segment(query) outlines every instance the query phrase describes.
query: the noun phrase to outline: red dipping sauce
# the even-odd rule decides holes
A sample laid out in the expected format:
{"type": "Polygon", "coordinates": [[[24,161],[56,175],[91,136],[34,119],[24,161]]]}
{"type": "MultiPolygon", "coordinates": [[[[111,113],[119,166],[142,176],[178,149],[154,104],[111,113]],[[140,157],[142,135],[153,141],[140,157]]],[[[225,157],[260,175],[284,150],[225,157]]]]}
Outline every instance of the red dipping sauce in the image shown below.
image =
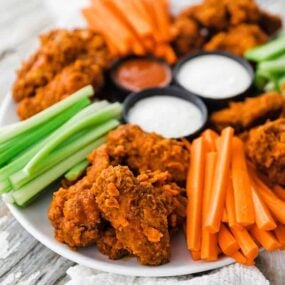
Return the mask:
{"type": "Polygon", "coordinates": [[[117,66],[114,72],[113,77],[117,84],[126,89],[132,91],[141,91],[139,90],[155,87],[163,87],[168,85],[172,79],[170,67],[165,63],[161,62],[161,61],[149,58],[132,58],[124,61],[117,66]]]}

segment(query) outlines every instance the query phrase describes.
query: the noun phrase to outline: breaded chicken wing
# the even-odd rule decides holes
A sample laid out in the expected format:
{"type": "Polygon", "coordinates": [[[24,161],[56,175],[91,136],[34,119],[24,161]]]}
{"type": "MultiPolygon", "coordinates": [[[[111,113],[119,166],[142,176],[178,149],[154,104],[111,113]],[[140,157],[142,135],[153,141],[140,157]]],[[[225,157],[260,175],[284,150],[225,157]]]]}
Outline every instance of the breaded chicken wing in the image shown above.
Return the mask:
{"type": "Polygon", "coordinates": [[[179,182],[185,181],[189,162],[189,154],[184,145],[184,144],[175,140],[166,139],[154,133],[146,133],[139,127],[135,125],[123,125],[111,132],[110,132],[108,136],[107,151],[111,157],[117,160],[118,164],[127,165],[137,174],[142,173],[148,170],[155,171],[155,170],[168,171],[174,181],[179,182]]]}
{"type": "Polygon", "coordinates": [[[210,41],[205,44],[203,48],[207,51],[211,51],[220,50],[228,51],[240,56],[243,56],[244,52],[258,45],[260,45],[268,41],[268,37],[257,25],[243,24],[228,30],[230,31],[221,32],[212,37],[210,41]]]}
{"type": "Polygon", "coordinates": [[[64,243],[73,248],[82,247],[95,243],[100,237],[102,225],[99,208],[98,207],[95,199],[95,195],[89,190],[89,184],[85,178],[73,186],[68,189],[61,188],[59,191],[55,192],[48,212],[48,216],[55,229],[55,238],[59,241],[64,243]]]}
{"type": "Polygon", "coordinates": [[[159,265],[168,262],[170,257],[170,241],[167,218],[169,214],[169,204],[171,201],[165,191],[160,191],[149,185],[143,185],[136,179],[128,167],[120,166],[114,167],[110,166],[102,171],[92,188],[98,204],[99,208],[102,212],[105,219],[109,221],[116,231],[116,235],[118,239],[131,254],[135,255],[142,264],[149,265],[159,265]]]}
{"type": "Polygon", "coordinates": [[[107,229],[102,232],[100,238],[97,240],[96,245],[97,249],[103,254],[108,256],[111,259],[115,260],[120,259],[126,256],[130,255],[130,254],[124,247],[123,243],[118,240],[117,238],[115,229],[109,225],[107,229]]]}
{"type": "Polygon", "coordinates": [[[168,172],[162,172],[158,170],[153,172],[147,171],[137,176],[137,180],[141,183],[139,184],[149,187],[154,187],[155,190],[159,192],[163,191],[167,193],[172,201],[170,205],[168,219],[169,223],[169,227],[173,229],[177,229],[177,227],[182,225],[185,220],[186,212],[187,201],[185,189],[180,187],[172,181],[171,176],[168,172]]]}
{"type": "Polygon", "coordinates": [[[206,38],[207,35],[202,32],[200,28],[200,25],[194,20],[189,17],[185,16],[186,17],[180,16],[173,24],[173,28],[177,36],[176,37],[175,41],[173,41],[173,46],[178,55],[178,56],[182,56],[190,52],[193,52],[199,50],[203,45],[206,41],[207,37],[206,38]]]}
{"type": "Polygon", "coordinates": [[[277,120],[265,124],[250,131],[246,143],[246,151],[248,156],[255,165],[258,170],[268,177],[271,182],[285,186],[285,118],[277,120]]]}
{"type": "Polygon", "coordinates": [[[56,29],[40,37],[40,47],[22,66],[18,71],[16,80],[13,87],[13,97],[17,102],[25,98],[30,97],[35,95],[38,88],[46,85],[65,67],[72,63],[77,59],[82,59],[88,57],[93,57],[93,64],[97,63],[100,67],[107,67],[110,63],[110,58],[103,38],[92,31],[87,29],[76,29],[72,31],[61,29],[56,29]]]}
{"type": "Polygon", "coordinates": [[[240,133],[258,125],[262,124],[268,120],[273,120],[279,118],[283,114],[285,107],[285,98],[277,92],[269,92],[261,95],[257,97],[249,98],[242,102],[232,102],[229,107],[219,111],[213,113],[210,118],[210,122],[215,129],[219,131],[228,126],[232,126],[235,130],[236,133],[240,133]]]}
{"type": "Polygon", "coordinates": [[[268,38],[281,28],[282,24],[280,17],[272,15],[260,9],[254,0],[205,0],[200,4],[187,8],[174,18],[173,27],[178,31],[173,41],[173,45],[175,50],[179,56],[184,56],[198,48],[210,51],[215,50],[225,50],[242,56],[246,50],[258,45],[262,44],[268,40],[268,38]]]}
{"type": "Polygon", "coordinates": [[[105,227],[102,223],[102,218],[93,193],[90,190],[97,177],[103,169],[109,166],[109,159],[103,147],[101,147],[90,154],[88,158],[91,164],[88,168],[85,176],[74,184],[66,188],[60,188],[54,195],[48,211],[48,216],[55,229],[55,235],[56,239],[74,248],[86,246],[90,244],[95,244],[101,236],[105,227]]]}
{"type": "Polygon", "coordinates": [[[228,13],[227,8],[224,2],[225,1],[217,0],[205,0],[204,3],[196,5],[192,7],[186,11],[186,14],[190,15],[190,17],[194,19],[202,26],[209,29],[217,30],[221,30],[227,28],[228,23],[227,18],[228,20],[228,13]]]}
{"type": "MultiPolygon", "coordinates": [[[[55,193],[49,209],[48,216],[55,229],[55,235],[56,239],[74,248],[86,246],[92,244],[96,244],[99,251],[113,259],[117,259],[127,255],[135,255],[142,264],[157,265],[168,262],[170,253],[169,231],[177,229],[185,220],[187,199],[184,189],[180,187],[174,182],[173,177],[181,177],[183,172],[177,165],[184,164],[188,165],[189,154],[180,144],[175,141],[164,139],[157,135],[145,133],[139,127],[126,125],[120,127],[119,131],[115,130],[106,143],[91,153],[88,157],[90,164],[84,177],[71,186],[67,185],[55,193]],[[156,145],[160,145],[156,154],[162,157],[166,156],[165,164],[172,172],[156,170],[152,171],[142,166],[143,172],[137,167],[135,176],[128,167],[118,164],[128,165],[128,161],[120,151],[116,153],[108,151],[113,149],[114,143],[121,142],[117,146],[122,147],[126,142],[126,135],[133,131],[137,135],[128,139],[145,140],[149,139],[152,141],[150,147],[156,150],[156,145]],[[170,152],[170,156],[163,154],[170,152]]],[[[153,168],[158,167],[158,156],[154,161],[153,168]]],[[[136,156],[137,149],[130,149],[132,156],[136,156]]],[[[135,157],[130,160],[134,164],[135,157]]]]}
{"type": "Polygon", "coordinates": [[[25,98],[18,104],[17,109],[18,116],[22,119],[26,119],[43,110],[60,101],[86,85],[92,84],[96,90],[100,89],[103,85],[104,81],[103,72],[102,68],[92,59],[88,59],[77,60],[73,63],[66,67],[53,78],[53,80],[43,87],[37,89],[35,95],[35,96],[25,98]]]}

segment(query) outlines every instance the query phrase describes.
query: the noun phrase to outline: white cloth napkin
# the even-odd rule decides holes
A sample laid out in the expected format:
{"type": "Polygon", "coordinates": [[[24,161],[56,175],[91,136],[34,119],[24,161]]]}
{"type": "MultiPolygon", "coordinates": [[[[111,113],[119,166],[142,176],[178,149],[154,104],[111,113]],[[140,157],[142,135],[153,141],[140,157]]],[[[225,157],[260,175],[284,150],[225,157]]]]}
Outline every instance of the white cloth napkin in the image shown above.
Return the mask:
{"type": "Polygon", "coordinates": [[[204,276],[193,278],[192,275],[179,277],[155,278],[125,276],[93,270],[80,265],[77,265],[68,269],[67,273],[71,279],[65,285],[103,285],[101,284],[110,285],[269,285],[269,282],[256,267],[249,267],[238,264],[234,264],[208,274],[202,275],[204,276]]]}
{"type": "MultiPolygon", "coordinates": [[[[256,267],[253,266],[249,267],[238,264],[234,264],[211,272],[198,277],[194,277],[191,275],[179,277],[157,278],[149,278],[125,276],[103,272],[95,270],[79,265],[70,268],[66,271],[70,278],[66,285],[99,285],[103,284],[108,285],[170,285],[174,284],[181,285],[244,285],[268,285],[269,282],[256,267]]],[[[47,7],[53,15],[57,27],[70,28],[87,26],[80,12],[81,7],[88,6],[89,0],[46,0],[45,2],[47,7]]],[[[171,0],[171,9],[173,14],[177,13],[184,7],[190,4],[201,2],[198,0],[171,0]]]]}

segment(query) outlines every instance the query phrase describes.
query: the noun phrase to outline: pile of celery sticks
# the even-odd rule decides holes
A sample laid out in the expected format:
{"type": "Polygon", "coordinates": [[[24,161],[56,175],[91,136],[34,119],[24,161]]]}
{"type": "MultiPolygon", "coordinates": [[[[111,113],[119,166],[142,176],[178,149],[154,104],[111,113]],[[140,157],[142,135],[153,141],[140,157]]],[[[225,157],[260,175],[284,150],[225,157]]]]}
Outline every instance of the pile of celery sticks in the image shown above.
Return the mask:
{"type": "Polygon", "coordinates": [[[106,101],[101,101],[92,103],[91,98],[94,94],[92,86],[89,85],[81,89],[69,97],[45,110],[26,120],[4,127],[0,128],[0,193],[7,202],[14,203],[19,206],[25,206],[44,189],[59,178],[65,174],[73,179],[77,172],[88,165],[85,159],[90,152],[105,142],[105,135],[111,130],[118,126],[121,115],[122,108],[121,104],[117,103],[110,104],[106,101]]]}
{"type": "Polygon", "coordinates": [[[265,44],[257,47],[250,50],[245,53],[245,58],[256,63],[256,67],[255,82],[256,86],[261,89],[267,91],[271,91],[273,90],[280,91],[285,83],[285,34],[283,33],[276,37],[276,38],[265,44]]]}

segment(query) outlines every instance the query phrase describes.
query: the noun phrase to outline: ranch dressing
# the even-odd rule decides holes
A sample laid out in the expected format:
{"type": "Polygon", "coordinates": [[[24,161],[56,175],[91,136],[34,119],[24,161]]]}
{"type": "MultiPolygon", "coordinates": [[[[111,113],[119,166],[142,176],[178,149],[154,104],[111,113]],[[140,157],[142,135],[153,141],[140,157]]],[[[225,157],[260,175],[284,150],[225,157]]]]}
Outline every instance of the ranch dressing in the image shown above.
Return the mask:
{"type": "Polygon", "coordinates": [[[187,136],[198,130],[203,124],[202,114],[200,110],[197,106],[190,102],[181,98],[167,95],[155,95],[157,96],[148,97],[137,102],[135,104],[129,111],[128,118],[129,123],[136,124],[140,126],[144,131],[151,132],[155,132],[167,138],[177,138],[187,136]]]}
{"type": "Polygon", "coordinates": [[[229,57],[221,55],[201,55],[189,60],[182,65],[178,73],[177,78],[178,82],[186,89],[203,97],[217,99],[228,98],[244,92],[251,85],[251,78],[249,73],[244,66],[237,61],[229,57]]]}

